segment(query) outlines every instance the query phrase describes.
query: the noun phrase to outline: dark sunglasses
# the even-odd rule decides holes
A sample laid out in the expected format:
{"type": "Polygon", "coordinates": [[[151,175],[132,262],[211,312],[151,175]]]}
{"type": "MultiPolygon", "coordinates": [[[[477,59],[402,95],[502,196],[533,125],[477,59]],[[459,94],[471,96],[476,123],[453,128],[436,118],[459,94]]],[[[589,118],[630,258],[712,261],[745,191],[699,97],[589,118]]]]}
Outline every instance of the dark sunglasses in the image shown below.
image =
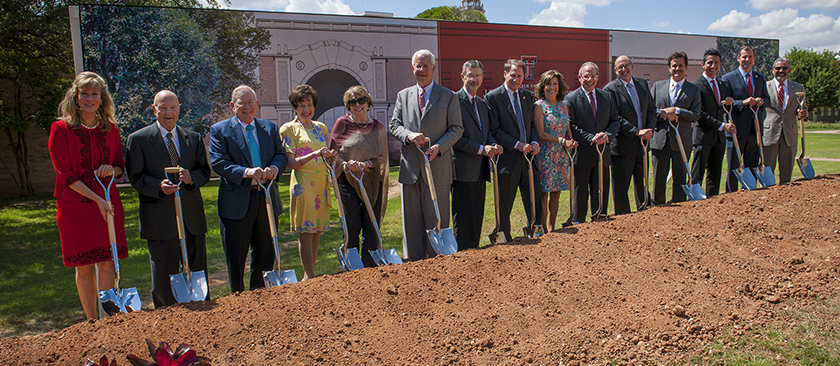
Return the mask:
{"type": "Polygon", "coordinates": [[[784,70],[787,70],[791,68],[787,66],[778,66],[773,68],[778,71],[784,70]]]}
{"type": "Polygon", "coordinates": [[[368,102],[368,98],[364,97],[358,97],[360,98],[356,98],[348,100],[348,105],[350,106],[354,106],[357,104],[364,104],[368,102]]]}

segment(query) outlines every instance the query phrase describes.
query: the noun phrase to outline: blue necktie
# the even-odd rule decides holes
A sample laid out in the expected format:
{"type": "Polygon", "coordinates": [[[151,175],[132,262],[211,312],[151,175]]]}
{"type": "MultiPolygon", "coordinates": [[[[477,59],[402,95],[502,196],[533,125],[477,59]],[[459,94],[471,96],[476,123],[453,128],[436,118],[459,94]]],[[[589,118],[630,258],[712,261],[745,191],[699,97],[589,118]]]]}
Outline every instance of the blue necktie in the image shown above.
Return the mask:
{"type": "Polygon", "coordinates": [[[253,167],[262,168],[262,163],[259,151],[255,137],[253,131],[255,126],[251,125],[246,125],[247,136],[247,140],[252,160],[253,167]]]}
{"type": "Polygon", "coordinates": [[[526,142],[526,134],[524,120],[522,110],[519,101],[518,91],[513,92],[514,102],[514,107],[520,136],[519,141],[526,142]]]}
{"type": "Polygon", "coordinates": [[[640,102],[635,89],[634,85],[628,82],[626,85],[627,90],[631,97],[635,111],[636,112],[638,128],[642,129],[644,124],[641,115],[641,111],[640,102]]]}

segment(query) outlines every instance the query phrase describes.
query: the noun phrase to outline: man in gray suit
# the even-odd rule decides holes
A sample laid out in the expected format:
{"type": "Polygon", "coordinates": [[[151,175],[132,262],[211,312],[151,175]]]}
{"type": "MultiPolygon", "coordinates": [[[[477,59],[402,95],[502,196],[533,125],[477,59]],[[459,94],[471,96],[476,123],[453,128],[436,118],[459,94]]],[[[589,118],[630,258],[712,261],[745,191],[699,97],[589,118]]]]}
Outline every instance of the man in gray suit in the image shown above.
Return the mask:
{"type": "Polygon", "coordinates": [[[636,207],[638,211],[644,208],[646,194],[644,183],[645,168],[643,159],[646,152],[641,144],[641,140],[649,140],[653,135],[653,130],[656,124],[656,109],[646,80],[632,76],[633,66],[632,60],[627,55],[621,55],[615,60],[614,69],[618,78],[607,84],[604,89],[611,94],[617,105],[619,114],[624,120],[620,127],[616,137],[610,143],[613,185],[613,196],[616,214],[623,214],[630,213],[630,206],[628,193],[631,177],[634,183],[636,207]]]}
{"type": "Polygon", "coordinates": [[[140,237],[147,240],[152,274],[152,295],[155,308],[176,304],[171,288],[169,275],[180,273],[181,253],[177,228],[174,193],[180,190],[189,268],[193,271],[203,271],[207,268],[205,236],[207,230],[203,202],[200,190],[209,180],[210,170],[203,141],[199,134],[176,125],[179,118],[180,105],[177,96],[169,90],[162,90],[155,95],[153,105],[156,122],[129,135],[127,143],[127,169],[131,185],[138,191],[139,199],[140,237]],[[171,182],[164,172],[165,167],[181,167],[177,182],[171,182]]]}
{"type": "Polygon", "coordinates": [[[680,137],[684,147],[692,147],[692,124],[699,119],[700,105],[700,89],[695,85],[685,80],[685,74],[688,62],[687,55],[683,52],[674,52],[668,57],[669,72],[671,76],[668,80],[662,80],[654,83],[652,93],[655,103],[658,108],[657,126],[651,142],[653,170],[654,168],[653,195],[654,203],[658,205],[666,203],[666,185],[669,168],[672,172],[672,202],[681,202],[686,201],[686,195],[682,188],[686,181],[686,163],[682,157],[676,135],[670,123],[676,123],[680,133],[680,137]]]}
{"type": "MultiPolygon", "coordinates": [[[[232,92],[230,106],[235,115],[231,118],[214,124],[210,130],[211,143],[209,151],[213,170],[220,175],[219,192],[217,206],[220,222],[220,233],[227,263],[231,293],[244,291],[244,269],[249,250],[251,255],[249,289],[264,288],[262,272],[272,270],[275,258],[267,214],[265,194],[256,182],[274,180],[286,168],[287,158],[276,123],[255,117],[260,106],[255,93],[249,86],[241,85],[232,92]]],[[[283,209],[276,186],[271,185],[270,194],[274,209],[275,221],[283,209]]]]}
{"type": "Polygon", "coordinates": [[[764,152],[766,161],[765,165],[775,169],[777,159],[779,164],[779,184],[790,182],[792,174],[798,143],[798,126],[796,118],[806,119],[808,114],[806,109],[798,110],[798,103],[796,99],[796,93],[805,91],[804,86],[787,78],[791,67],[790,60],[783,58],[779,58],[774,63],[773,71],[774,79],[766,82],[766,89],[771,102],[766,107],[766,116],[763,122],[764,133],[762,138],[765,148],[764,152]]]}
{"type": "Polygon", "coordinates": [[[578,77],[581,87],[566,95],[565,101],[568,105],[568,111],[571,122],[570,126],[574,139],[579,143],[577,156],[573,162],[575,170],[575,197],[573,211],[574,222],[586,222],[587,206],[586,201],[589,197],[594,221],[606,217],[608,205],[610,153],[604,145],[603,160],[603,171],[598,171],[598,153],[596,149],[609,142],[618,132],[620,125],[626,123],[618,112],[618,108],[610,93],[596,87],[599,79],[599,68],[594,62],[585,62],[579,70],[578,77]],[[599,175],[603,176],[604,186],[600,196],[598,193],[599,188],[599,175]],[[600,217],[594,216],[599,210],[600,206],[600,217]]]}
{"type": "Polygon", "coordinates": [[[459,100],[464,131],[461,137],[454,145],[453,154],[456,173],[451,187],[453,228],[459,251],[470,248],[478,248],[485,207],[486,181],[490,180],[490,169],[488,159],[502,152],[502,148],[489,133],[490,127],[489,109],[487,103],[476,94],[483,81],[483,66],[479,60],[469,60],[463,64],[461,76],[464,86],[456,94],[459,100]]]}
{"type": "Polygon", "coordinates": [[[430,160],[440,214],[441,228],[449,227],[449,193],[454,173],[451,149],[460,138],[463,131],[459,100],[452,91],[433,82],[435,71],[435,56],[427,49],[416,51],[411,60],[412,70],[417,84],[404,89],[398,93],[393,116],[389,126],[391,134],[402,142],[399,181],[402,185],[403,241],[408,260],[413,261],[436,256],[427,237],[426,230],[436,228],[436,217],[428,185],[423,154],[430,160]],[[428,137],[430,146],[425,148],[428,137]]]}

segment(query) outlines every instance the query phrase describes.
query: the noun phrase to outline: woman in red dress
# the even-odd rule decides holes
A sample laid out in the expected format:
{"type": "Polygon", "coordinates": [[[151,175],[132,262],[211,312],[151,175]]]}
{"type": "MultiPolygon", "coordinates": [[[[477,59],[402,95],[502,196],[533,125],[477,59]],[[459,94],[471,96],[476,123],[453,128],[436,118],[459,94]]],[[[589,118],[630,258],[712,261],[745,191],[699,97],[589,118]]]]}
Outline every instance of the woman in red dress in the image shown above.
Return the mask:
{"type": "Polygon", "coordinates": [[[72,86],[68,89],[58,109],[59,120],[52,124],[49,140],[49,151],[56,174],[54,195],[57,200],[57,224],[60,235],[64,266],[75,267],[75,281],[82,306],[88,319],[95,319],[98,305],[97,282],[94,265],[99,267],[99,290],[113,289],[115,268],[110,251],[110,242],[105,215],[113,215],[115,225],[119,258],[124,259],[128,254],[125,237],[124,214],[118,191],[114,186],[110,191],[112,207],[104,200],[104,191],[95,180],[94,173],[105,182],[113,175],[121,176],[125,168],[119,131],[113,116],[115,108],[105,82],[99,75],[91,72],[82,72],[75,79],[72,86]]]}

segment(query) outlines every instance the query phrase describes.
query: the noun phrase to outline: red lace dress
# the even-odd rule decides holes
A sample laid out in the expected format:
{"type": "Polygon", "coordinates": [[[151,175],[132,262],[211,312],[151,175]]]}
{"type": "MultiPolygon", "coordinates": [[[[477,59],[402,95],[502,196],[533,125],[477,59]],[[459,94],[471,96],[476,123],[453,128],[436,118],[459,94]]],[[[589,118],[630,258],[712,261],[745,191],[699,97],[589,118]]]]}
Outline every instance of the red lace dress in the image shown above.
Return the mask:
{"type": "MultiPolygon", "coordinates": [[[[105,134],[98,129],[89,130],[83,127],[71,130],[64,121],[57,121],[52,124],[49,140],[49,151],[56,174],[56,181],[54,195],[57,199],[57,225],[59,230],[64,266],[75,267],[111,260],[109,235],[106,221],[101,216],[97,204],[68,187],[75,182],[81,181],[99,196],[103,196],[103,190],[95,180],[93,171],[104,163],[125,169],[119,130],[115,127],[105,134]]],[[[110,189],[111,200],[115,213],[114,219],[119,259],[128,257],[124,223],[124,214],[118,191],[115,184],[110,189]]]]}

